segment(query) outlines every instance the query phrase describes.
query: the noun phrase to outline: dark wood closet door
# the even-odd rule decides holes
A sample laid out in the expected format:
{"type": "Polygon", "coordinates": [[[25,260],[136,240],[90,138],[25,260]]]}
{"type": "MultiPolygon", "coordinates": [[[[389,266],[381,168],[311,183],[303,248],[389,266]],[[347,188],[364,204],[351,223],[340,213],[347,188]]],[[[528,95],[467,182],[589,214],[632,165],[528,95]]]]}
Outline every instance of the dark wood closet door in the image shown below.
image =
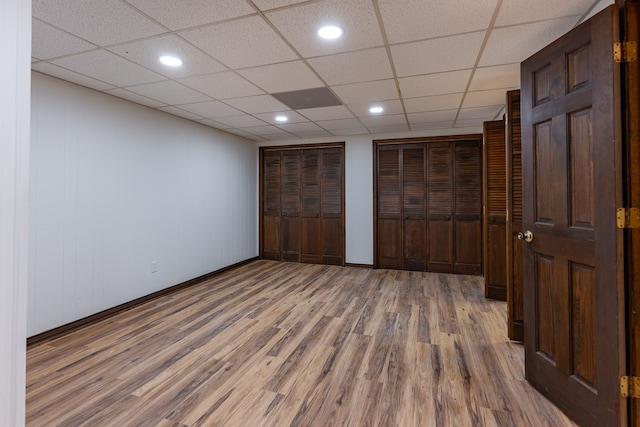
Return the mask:
{"type": "Polygon", "coordinates": [[[403,265],[404,270],[426,271],[426,216],[425,153],[424,144],[413,144],[402,147],[402,197],[403,265]]]}
{"type": "Polygon", "coordinates": [[[402,236],[403,232],[402,213],[402,199],[400,183],[400,156],[401,152],[397,146],[378,146],[377,183],[377,259],[379,268],[403,269],[403,245],[402,236]]]}
{"type": "Polygon", "coordinates": [[[508,335],[511,340],[524,341],[524,314],[523,281],[522,241],[517,238],[517,233],[523,231],[522,224],[522,179],[521,146],[520,99],[520,90],[507,92],[505,129],[506,127],[506,144],[507,204],[506,241],[506,256],[507,262],[506,266],[508,321],[508,335]]]}
{"type": "Polygon", "coordinates": [[[454,187],[455,195],[455,226],[454,230],[455,238],[454,272],[465,274],[480,274],[482,270],[482,261],[483,257],[482,240],[482,150],[480,141],[455,142],[455,160],[454,164],[455,176],[455,183],[454,187]]]}
{"type": "Polygon", "coordinates": [[[343,169],[344,171],[342,148],[335,147],[322,149],[321,185],[322,191],[321,215],[322,221],[323,246],[321,263],[325,264],[336,265],[342,265],[344,257],[344,231],[343,208],[344,204],[343,197],[343,169]]]}
{"type": "Polygon", "coordinates": [[[622,206],[622,197],[619,65],[612,61],[614,43],[619,41],[617,7],[613,4],[522,63],[522,144],[524,228],[531,238],[523,244],[525,304],[525,371],[527,379],[561,409],[583,426],[618,426],[627,418],[626,401],[620,395],[619,378],[626,373],[625,358],[625,314],[623,231],[616,228],[616,208],[622,206]]]}
{"type": "Polygon", "coordinates": [[[485,191],[484,196],[485,214],[484,221],[484,261],[485,297],[506,301],[507,297],[506,259],[506,179],[505,126],[503,120],[484,122],[484,142],[483,146],[484,162],[483,174],[485,191]]]}
{"type": "Polygon", "coordinates": [[[454,243],[453,239],[454,229],[454,171],[452,166],[454,157],[454,146],[449,142],[435,142],[426,144],[427,154],[427,222],[428,250],[427,271],[451,273],[454,271],[454,243]]]}
{"type": "Polygon", "coordinates": [[[277,260],[281,260],[281,151],[271,152],[266,150],[263,154],[263,177],[262,200],[263,204],[262,213],[262,257],[266,259],[277,260]]]}
{"type": "Polygon", "coordinates": [[[321,159],[322,161],[321,149],[304,149],[302,153],[302,224],[301,234],[302,238],[302,262],[311,263],[322,263],[322,252],[323,244],[321,212],[321,159]]]}
{"type": "Polygon", "coordinates": [[[282,184],[281,197],[282,217],[281,221],[282,227],[282,261],[300,261],[300,193],[301,155],[300,150],[287,150],[282,152],[282,184]]]}

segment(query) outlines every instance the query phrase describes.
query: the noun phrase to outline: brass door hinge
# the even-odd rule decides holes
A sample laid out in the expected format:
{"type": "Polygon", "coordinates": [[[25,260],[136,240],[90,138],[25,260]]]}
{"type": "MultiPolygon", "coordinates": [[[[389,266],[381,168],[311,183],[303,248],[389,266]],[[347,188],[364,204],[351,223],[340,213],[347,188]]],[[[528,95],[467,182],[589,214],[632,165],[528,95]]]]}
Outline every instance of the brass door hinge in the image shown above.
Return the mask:
{"type": "Polygon", "coordinates": [[[625,42],[619,43],[614,43],[613,51],[614,53],[614,61],[617,63],[622,63],[635,62],[637,59],[637,46],[635,41],[629,41],[625,42]]]}
{"type": "Polygon", "coordinates": [[[640,208],[619,208],[616,213],[616,217],[617,227],[622,229],[627,228],[640,228],[640,208]]]}
{"type": "Polygon", "coordinates": [[[640,398],[640,377],[632,376],[622,376],[620,379],[620,392],[622,396],[627,397],[636,398],[640,398]]]}

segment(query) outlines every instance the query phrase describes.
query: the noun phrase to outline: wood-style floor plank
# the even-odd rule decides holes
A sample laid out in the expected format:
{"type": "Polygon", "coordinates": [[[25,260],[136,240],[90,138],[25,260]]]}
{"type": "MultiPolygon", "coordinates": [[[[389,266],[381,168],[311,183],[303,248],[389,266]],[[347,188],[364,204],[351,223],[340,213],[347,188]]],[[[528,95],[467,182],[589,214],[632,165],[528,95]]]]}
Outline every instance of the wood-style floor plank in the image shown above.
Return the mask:
{"type": "Polygon", "coordinates": [[[163,427],[214,426],[575,426],[572,422],[525,381],[523,347],[506,339],[506,303],[484,299],[482,277],[261,261],[256,261],[180,291],[164,296],[67,335],[27,348],[27,426],[158,426],[163,427]]]}

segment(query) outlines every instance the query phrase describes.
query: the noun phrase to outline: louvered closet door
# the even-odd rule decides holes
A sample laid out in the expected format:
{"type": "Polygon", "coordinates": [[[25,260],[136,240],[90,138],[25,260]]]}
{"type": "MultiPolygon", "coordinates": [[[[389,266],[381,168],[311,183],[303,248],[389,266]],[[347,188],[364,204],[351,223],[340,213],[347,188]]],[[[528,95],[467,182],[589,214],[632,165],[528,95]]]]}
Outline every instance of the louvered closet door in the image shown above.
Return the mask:
{"type": "Polygon", "coordinates": [[[379,268],[403,269],[403,247],[402,236],[403,232],[402,213],[402,205],[400,181],[400,149],[396,146],[378,146],[377,181],[377,199],[378,203],[377,210],[377,258],[379,268]]]}
{"type": "Polygon", "coordinates": [[[264,259],[281,260],[281,151],[271,152],[266,150],[263,154],[263,186],[262,190],[263,200],[262,225],[262,256],[264,259]]]}
{"type": "Polygon", "coordinates": [[[455,241],[455,257],[454,272],[465,274],[478,274],[482,272],[482,200],[482,152],[481,145],[478,141],[455,142],[455,241]]]}
{"type": "Polygon", "coordinates": [[[454,187],[453,162],[454,154],[453,145],[449,142],[434,142],[426,144],[427,150],[427,223],[428,249],[427,270],[435,272],[446,272],[450,273],[454,271],[453,230],[454,221],[453,216],[454,187]]]}
{"type": "Polygon", "coordinates": [[[336,265],[342,265],[344,257],[344,248],[343,193],[343,184],[342,180],[343,172],[343,157],[341,148],[335,147],[321,150],[322,155],[321,180],[321,196],[322,242],[323,246],[321,263],[325,264],[336,265]]]}
{"type": "Polygon", "coordinates": [[[300,150],[284,150],[282,154],[282,221],[282,261],[300,261],[300,189],[301,155],[300,150]]]}
{"type": "Polygon", "coordinates": [[[402,190],[403,210],[402,214],[403,222],[403,269],[422,271],[426,270],[426,234],[425,203],[426,199],[425,188],[425,163],[424,144],[413,144],[408,146],[404,146],[402,150],[402,190]]]}
{"type": "Polygon", "coordinates": [[[505,127],[504,120],[484,122],[484,157],[485,165],[484,172],[485,192],[484,197],[486,209],[486,215],[484,223],[485,254],[484,261],[485,285],[485,297],[506,301],[507,293],[506,284],[507,280],[506,275],[507,260],[506,255],[506,178],[505,127]]]}
{"type": "Polygon", "coordinates": [[[301,206],[302,214],[302,218],[301,222],[302,226],[301,234],[302,246],[302,262],[311,263],[322,263],[323,243],[322,223],[321,214],[321,164],[322,156],[321,149],[306,149],[302,151],[302,173],[301,177],[302,189],[302,201],[301,206]]]}

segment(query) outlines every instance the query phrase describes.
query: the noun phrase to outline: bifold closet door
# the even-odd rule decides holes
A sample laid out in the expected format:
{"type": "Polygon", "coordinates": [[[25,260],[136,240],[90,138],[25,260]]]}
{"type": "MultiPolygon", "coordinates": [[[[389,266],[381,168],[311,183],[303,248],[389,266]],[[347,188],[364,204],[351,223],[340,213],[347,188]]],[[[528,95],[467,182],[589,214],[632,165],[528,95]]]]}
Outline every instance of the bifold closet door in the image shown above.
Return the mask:
{"type": "Polygon", "coordinates": [[[344,191],[343,180],[344,172],[342,147],[324,147],[322,148],[289,148],[280,150],[268,149],[262,150],[262,197],[261,256],[266,259],[300,262],[344,265],[344,191]]]}
{"type": "Polygon", "coordinates": [[[455,174],[455,208],[454,212],[455,226],[455,244],[454,273],[467,274],[482,274],[483,251],[482,232],[482,148],[479,141],[463,141],[455,143],[455,160],[454,164],[455,174]]]}
{"type": "Polygon", "coordinates": [[[426,244],[424,150],[424,144],[411,144],[404,146],[386,146],[379,147],[378,156],[378,231],[378,267],[387,268],[424,271],[426,267],[426,244]]]}
{"type": "Polygon", "coordinates": [[[426,144],[427,150],[427,218],[428,252],[427,271],[451,273],[454,271],[454,202],[455,198],[454,187],[454,145],[449,142],[436,142],[426,144]]]}

